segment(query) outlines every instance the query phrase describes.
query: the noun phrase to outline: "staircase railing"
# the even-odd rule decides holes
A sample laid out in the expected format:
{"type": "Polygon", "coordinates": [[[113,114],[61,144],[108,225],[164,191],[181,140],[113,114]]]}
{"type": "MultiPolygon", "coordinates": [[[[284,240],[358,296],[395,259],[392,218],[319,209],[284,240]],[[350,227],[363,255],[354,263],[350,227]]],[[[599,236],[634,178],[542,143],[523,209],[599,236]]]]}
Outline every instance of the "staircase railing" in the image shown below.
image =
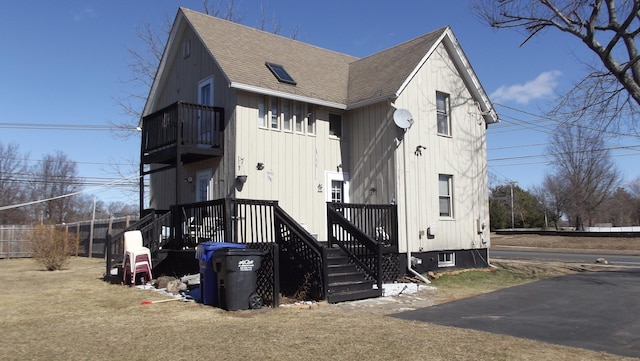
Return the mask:
{"type": "Polygon", "coordinates": [[[281,285],[283,294],[291,296],[296,295],[318,300],[326,298],[327,284],[327,250],[308,232],[276,203],[274,207],[276,234],[276,241],[280,247],[281,253],[281,277],[285,278],[281,285]]]}
{"type": "Polygon", "coordinates": [[[382,288],[382,251],[383,245],[381,241],[376,241],[357,227],[346,218],[341,211],[346,205],[339,203],[328,203],[327,210],[328,240],[329,246],[338,245],[363,272],[370,278],[376,281],[379,290],[382,288]]]}

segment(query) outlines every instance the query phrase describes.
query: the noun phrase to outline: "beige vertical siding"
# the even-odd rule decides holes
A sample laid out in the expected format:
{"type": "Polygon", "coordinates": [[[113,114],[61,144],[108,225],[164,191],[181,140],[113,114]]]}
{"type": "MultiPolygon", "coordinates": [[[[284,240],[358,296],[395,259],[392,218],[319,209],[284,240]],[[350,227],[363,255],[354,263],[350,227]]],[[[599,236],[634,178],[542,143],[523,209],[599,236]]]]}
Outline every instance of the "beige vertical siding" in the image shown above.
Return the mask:
{"type": "Polygon", "coordinates": [[[355,203],[376,204],[387,204],[397,201],[395,172],[396,166],[394,158],[397,146],[396,138],[401,137],[403,132],[395,126],[392,120],[393,110],[388,103],[378,103],[378,104],[351,111],[346,123],[350,134],[351,157],[349,165],[349,169],[351,176],[351,201],[355,203]]]}
{"type": "Polygon", "coordinates": [[[343,163],[343,152],[340,148],[340,141],[329,137],[328,110],[320,109],[316,111],[316,135],[301,134],[280,130],[258,128],[258,104],[259,96],[247,93],[239,93],[236,114],[238,137],[235,142],[236,154],[236,175],[244,174],[249,177],[242,191],[237,193],[238,198],[277,200],[282,208],[299,222],[306,225],[310,232],[319,234],[320,240],[326,240],[326,217],[325,194],[328,190],[324,183],[325,171],[336,171],[338,165],[343,163]],[[264,170],[258,170],[256,166],[259,162],[264,164],[264,170]]]}
{"type": "Polygon", "coordinates": [[[442,45],[419,71],[395,102],[395,107],[408,109],[413,115],[414,125],[405,132],[393,124],[393,109],[389,103],[381,103],[351,111],[348,120],[351,137],[352,156],[351,161],[352,201],[366,203],[386,203],[395,201],[398,206],[399,219],[400,251],[406,251],[408,244],[412,252],[463,249],[488,246],[488,231],[483,235],[478,234],[477,223],[489,223],[488,206],[485,131],[485,125],[471,96],[442,45]],[[451,137],[438,136],[436,126],[436,90],[450,94],[452,133],[451,137]],[[453,176],[453,199],[454,217],[449,219],[439,217],[438,174],[448,174],[453,176]],[[436,230],[436,237],[426,237],[429,226],[436,230]],[[419,155],[415,153],[418,146],[427,147],[419,155]],[[483,238],[487,243],[482,245],[483,238]]]}
{"type": "Polygon", "coordinates": [[[156,110],[179,101],[198,103],[198,82],[212,75],[214,79],[214,105],[225,108],[225,153],[223,158],[215,158],[187,165],[183,169],[178,180],[181,194],[181,198],[176,200],[175,191],[176,170],[171,170],[152,174],[150,183],[151,191],[150,208],[167,209],[171,205],[178,203],[187,203],[195,201],[195,183],[188,184],[183,180],[190,176],[195,179],[198,170],[211,168],[213,175],[210,185],[214,199],[221,198],[228,196],[233,186],[234,144],[235,131],[234,127],[235,91],[230,89],[227,80],[211,58],[210,54],[198,40],[193,31],[182,22],[182,28],[176,37],[173,53],[169,54],[167,63],[163,73],[165,77],[160,80],[157,96],[156,110]],[[182,43],[187,40],[191,40],[191,51],[189,56],[185,58],[182,53],[182,43]]]}
{"type": "MultiPolygon", "coordinates": [[[[488,246],[488,232],[478,235],[477,224],[489,223],[488,206],[485,124],[470,94],[442,44],[394,102],[397,107],[409,109],[416,123],[405,132],[393,124],[393,107],[384,102],[345,112],[323,107],[316,108],[316,135],[297,134],[292,123],[293,132],[258,128],[258,95],[233,91],[211,57],[186,26],[176,37],[175,53],[170,55],[159,87],[157,109],[178,101],[197,102],[198,82],[209,76],[214,76],[214,105],[224,107],[226,120],[224,157],[190,164],[181,171],[180,178],[195,177],[198,170],[211,168],[213,172],[211,183],[213,198],[232,196],[250,199],[278,200],[282,208],[322,240],[326,240],[326,193],[331,191],[325,181],[325,172],[343,171],[349,173],[350,202],[373,204],[397,202],[399,216],[400,251],[423,251],[465,249],[488,246]],[[444,220],[439,216],[438,193],[438,174],[453,175],[454,218],[444,220]],[[452,137],[438,136],[436,130],[436,90],[450,94],[452,137]],[[343,134],[340,140],[329,137],[329,113],[343,114],[343,134]],[[248,179],[241,192],[233,191],[233,180],[238,175],[247,175],[248,179]],[[181,43],[187,38],[191,38],[191,55],[183,59],[181,43]],[[426,237],[429,226],[437,230],[435,237],[426,237]],[[426,147],[419,156],[414,152],[418,146],[426,147]],[[258,163],[264,163],[263,171],[256,168],[258,163]]],[[[179,180],[182,198],[175,200],[175,170],[151,175],[151,207],[164,209],[175,203],[194,202],[196,186],[179,180]]]]}
{"type": "Polygon", "coordinates": [[[486,154],[486,128],[478,109],[442,44],[420,70],[396,101],[396,106],[410,110],[414,119],[414,124],[406,133],[396,157],[398,161],[397,180],[399,213],[401,217],[400,230],[414,252],[438,250],[468,249],[488,246],[489,239],[488,230],[482,235],[478,234],[477,223],[489,223],[486,154]],[[450,107],[451,137],[437,136],[436,119],[436,90],[450,94],[450,107]],[[453,218],[443,218],[439,217],[438,174],[453,175],[453,218]],[[436,237],[426,237],[429,226],[436,229],[436,237]],[[417,146],[426,146],[421,155],[415,155],[417,146]]]}

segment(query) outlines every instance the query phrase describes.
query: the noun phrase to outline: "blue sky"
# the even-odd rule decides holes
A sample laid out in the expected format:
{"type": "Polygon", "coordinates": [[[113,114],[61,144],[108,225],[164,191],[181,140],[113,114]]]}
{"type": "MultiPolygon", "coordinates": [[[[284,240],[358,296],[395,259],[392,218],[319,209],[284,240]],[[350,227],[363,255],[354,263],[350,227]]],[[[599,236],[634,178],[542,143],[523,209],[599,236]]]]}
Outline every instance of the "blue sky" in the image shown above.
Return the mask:
{"type": "MultiPolygon", "coordinates": [[[[116,100],[131,93],[131,85],[124,81],[131,78],[129,48],[145,49],[136,35],[136,29],[148,23],[160,29],[166,18],[173,20],[179,5],[201,11],[202,1],[141,0],[131,1],[43,1],[24,0],[4,3],[0,18],[0,143],[17,143],[23,153],[29,152],[29,162],[36,162],[45,155],[61,150],[78,163],[81,175],[91,182],[106,183],[116,181],[124,175],[136,176],[140,142],[137,137],[121,138],[99,127],[128,121],[116,100]],[[34,129],[12,126],[16,123],[66,125],[66,130],[34,129]],[[117,174],[113,164],[117,164],[121,174],[117,174]]],[[[490,29],[474,17],[467,1],[345,1],[341,0],[305,1],[264,0],[268,28],[274,18],[281,26],[280,35],[288,36],[296,31],[298,40],[332,50],[360,57],[370,55],[446,25],[451,26],[485,89],[494,103],[502,122],[488,129],[489,168],[498,183],[513,180],[526,189],[538,184],[549,169],[543,153],[555,120],[544,119],[542,114],[559,91],[566,89],[583,71],[577,60],[592,58],[576,40],[557,32],[548,32],[520,47],[525,36],[515,31],[490,29]]],[[[640,176],[638,150],[615,149],[612,154],[627,182],[640,176]]],[[[245,25],[258,27],[261,18],[260,1],[235,0],[236,9],[245,25]]],[[[88,188],[102,200],[135,202],[137,198],[117,188],[88,188]]],[[[638,145],[638,137],[617,139],[610,146],[638,145]]]]}

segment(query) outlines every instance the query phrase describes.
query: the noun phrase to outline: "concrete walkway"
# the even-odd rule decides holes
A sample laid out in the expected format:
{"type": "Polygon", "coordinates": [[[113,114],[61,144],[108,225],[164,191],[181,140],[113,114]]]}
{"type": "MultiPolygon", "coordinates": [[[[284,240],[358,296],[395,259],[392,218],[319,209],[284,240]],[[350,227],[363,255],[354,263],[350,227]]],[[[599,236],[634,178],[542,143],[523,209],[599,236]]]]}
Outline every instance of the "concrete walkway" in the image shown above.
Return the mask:
{"type": "Polygon", "coordinates": [[[640,269],[618,269],[609,271],[587,272],[551,278],[523,285],[513,287],[474,297],[425,308],[398,313],[390,316],[403,319],[414,320],[491,332],[573,347],[582,348],[630,357],[640,357],[640,269]]]}

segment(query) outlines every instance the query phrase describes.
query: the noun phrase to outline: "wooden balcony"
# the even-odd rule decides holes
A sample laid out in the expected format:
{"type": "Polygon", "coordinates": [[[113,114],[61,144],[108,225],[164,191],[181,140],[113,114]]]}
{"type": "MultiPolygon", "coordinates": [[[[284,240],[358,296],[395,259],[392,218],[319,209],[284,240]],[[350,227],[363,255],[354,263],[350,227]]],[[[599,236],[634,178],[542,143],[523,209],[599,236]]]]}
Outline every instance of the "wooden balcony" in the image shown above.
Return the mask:
{"type": "Polygon", "coordinates": [[[184,164],[216,157],[222,156],[224,151],[224,135],[225,121],[223,108],[181,102],[177,102],[143,118],[142,125],[141,157],[143,164],[164,164],[176,166],[179,162],[184,164]]]}

